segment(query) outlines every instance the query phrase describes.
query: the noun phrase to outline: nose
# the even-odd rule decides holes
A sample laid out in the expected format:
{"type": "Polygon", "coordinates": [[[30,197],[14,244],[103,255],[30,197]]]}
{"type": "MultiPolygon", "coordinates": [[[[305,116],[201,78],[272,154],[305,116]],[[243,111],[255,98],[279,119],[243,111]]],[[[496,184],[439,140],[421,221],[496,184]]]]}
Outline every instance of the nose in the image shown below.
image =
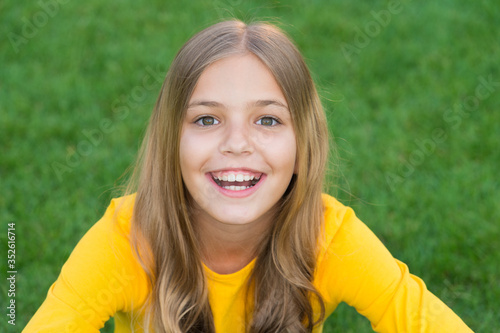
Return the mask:
{"type": "Polygon", "coordinates": [[[245,154],[249,154],[254,151],[254,147],[251,136],[251,130],[250,125],[246,124],[241,121],[234,121],[227,124],[224,133],[219,149],[222,154],[232,154],[236,155],[245,154]]]}

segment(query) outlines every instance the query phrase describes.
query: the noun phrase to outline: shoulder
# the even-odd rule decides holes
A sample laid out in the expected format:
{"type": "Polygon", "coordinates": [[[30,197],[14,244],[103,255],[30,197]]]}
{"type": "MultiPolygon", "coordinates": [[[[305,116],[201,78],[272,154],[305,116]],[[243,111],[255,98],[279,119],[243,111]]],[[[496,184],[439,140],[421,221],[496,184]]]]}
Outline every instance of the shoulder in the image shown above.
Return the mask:
{"type": "Polygon", "coordinates": [[[136,194],[132,194],[130,195],[124,196],[112,199],[102,219],[98,223],[106,224],[108,227],[114,225],[119,227],[119,230],[127,234],[130,234],[130,229],[134,206],[136,194]]]}
{"type": "Polygon", "coordinates": [[[335,198],[327,194],[322,193],[322,197],[323,207],[324,229],[323,233],[326,238],[325,240],[329,243],[338,231],[343,225],[347,221],[355,217],[354,211],[350,207],[346,206],[340,202],[335,198]]]}
{"type": "Polygon", "coordinates": [[[112,200],[103,217],[91,227],[78,243],[63,267],[57,280],[50,288],[45,301],[30,321],[25,330],[29,332],[40,332],[78,331],[92,332],[97,331],[107,320],[118,312],[129,313],[140,310],[148,294],[148,281],[142,268],[135,258],[134,253],[129,241],[130,225],[133,209],[134,195],[112,200]]]}
{"type": "Polygon", "coordinates": [[[90,261],[95,264],[102,263],[102,268],[109,268],[117,265],[121,266],[130,264],[134,264],[132,260],[132,249],[129,241],[135,194],[112,199],[103,216],[89,229],[76,246],[71,256],[78,258],[78,261],[90,261]]]}
{"type": "Polygon", "coordinates": [[[327,194],[323,193],[322,195],[322,199],[324,211],[324,216],[325,220],[334,221],[340,221],[344,218],[346,214],[351,214],[353,210],[349,207],[344,205],[335,198],[327,194]]]}
{"type": "Polygon", "coordinates": [[[339,253],[348,248],[350,249],[357,244],[361,246],[369,240],[376,238],[366,225],[358,219],[353,209],[343,204],[335,198],[327,194],[322,194],[323,208],[323,224],[322,231],[320,235],[319,244],[318,263],[324,259],[326,253],[339,253]]]}
{"type": "MultiPolygon", "coordinates": [[[[131,305],[114,303],[120,299],[132,299],[138,303],[142,303],[147,287],[145,274],[133,251],[130,241],[130,228],[135,196],[131,195],[112,200],[103,217],[84,235],[75,248],[61,271],[61,275],[55,286],[56,290],[60,288],[61,294],[68,294],[70,290],[76,290],[79,299],[87,299],[93,295],[106,294],[114,307],[124,310],[131,305]]],[[[111,306],[106,302],[96,302],[103,306],[111,306]]]]}
{"type": "Polygon", "coordinates": [[[426,319],[427,331],[452,332],[471,332],[455,314],[429,291],[423,281],[410,273],[407,266],[393,257],[384,245],[363,222],[358,219],[351,208],[345,206],[332,197],[323,194],[324,218],[324,227],[314,283],[324,300],[329,315],[341,301],[353,307],[370,321],[375,330],[387,332],[415,332],[422,322],[426,319]]]}

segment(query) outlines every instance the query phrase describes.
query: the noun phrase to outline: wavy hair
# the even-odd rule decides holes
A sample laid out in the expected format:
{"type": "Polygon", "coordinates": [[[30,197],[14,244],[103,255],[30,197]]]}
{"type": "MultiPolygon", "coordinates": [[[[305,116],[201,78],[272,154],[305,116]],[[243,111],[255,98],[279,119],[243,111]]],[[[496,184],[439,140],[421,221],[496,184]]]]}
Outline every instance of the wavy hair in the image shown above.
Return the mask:
{"type": "Polygon", "coordinates": [[[215,332],[212,313],[208,299],[207,283],[196,236],[190,217],[188,194],[182,180],[179,158],[179,146],[181,126],[190,97],[200,76],[208,66],[221,59],[238,54],[252,53],[258,57],[273,74],[287,101],[291,115],[297,142],[297,172],[280,202],[275,222],[260,249],[247,288],[247,332],[311,332],[314,326],[324,320],[324,306],[322,298],[313,285],[318,242],[323,216],[321,193],[328,150],[328,133],[325,116],[313,81],[301,54],[285,33],[274,25],[260,22],[249,24],[234,20],[215,24],[196,34],[179,50],[167,74],[150,120],[146,136],[140,151],[138,162],[129,189],[137,192],[132,220],[131,242],[150,280],[152,292],[146,305],[146,327],[158,332],[215,332]]]}

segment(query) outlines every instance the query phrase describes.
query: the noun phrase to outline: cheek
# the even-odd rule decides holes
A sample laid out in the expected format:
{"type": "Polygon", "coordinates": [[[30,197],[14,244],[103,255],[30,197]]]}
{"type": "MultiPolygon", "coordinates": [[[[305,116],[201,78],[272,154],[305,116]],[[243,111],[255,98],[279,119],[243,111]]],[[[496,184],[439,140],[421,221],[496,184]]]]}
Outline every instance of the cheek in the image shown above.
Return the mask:
{"type": "Polygon", "coordinates": [[[208,162],[214,154],[214,140],[209,138],[205,135],[201,135],[187,131],[181,134],[179,145],[179,158],[182,178],[188,192],[192,198],[198,205],[206,207],[212,203],[214,198],[216,198],[217,192],[210,183],[206,182],[204,174],[208,162]]]}
{"type": "Polygon", "coordinates": [[[288,176],[288,173],[290,173],[290,177],[295,171],[296,165],[296,145],[295,136],[293,132],[286,135],[281,135],[272,139],[267,140],[265,145],[262,146],[263,152],[264,150],[269,161],[271,160],[274,167],[280,170],[288,176]]]}
{"type": "Polygon", "coordinates": [[[198,133],[187,130],[185,130],[181,135],[179,146],[179,153],[181,168],[183,175],[188,171],[198,170],[202,167],[203,163],[213,155],[214,141],[210,136],[205,135],[201,135],[198,133]]]}
{"type": "Polygon", "coordinates": [[[186,166],[185,164],[190,160],[188,159],[189,143],[186,139],[183,132],[181,136],[179,143],[179,158],[181,170],[182,173],[184,178],[184,171],[186,166]]]}
{"type": "Polygon", "coordinates": [[[193,169],[196,164],[197,157],[199,156],[199,146],[195,137],[188,132],[183,132],[180,139],[179,148],[179,153],[181,172],[184,179],[186,178],[188,172],[193,169]]]}

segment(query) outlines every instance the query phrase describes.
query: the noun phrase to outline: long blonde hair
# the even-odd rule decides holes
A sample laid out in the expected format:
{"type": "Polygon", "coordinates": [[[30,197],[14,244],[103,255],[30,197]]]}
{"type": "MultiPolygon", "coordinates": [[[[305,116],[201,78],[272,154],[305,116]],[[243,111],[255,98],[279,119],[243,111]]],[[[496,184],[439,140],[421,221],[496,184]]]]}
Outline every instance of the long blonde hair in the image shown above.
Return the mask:
{"type": "MultiPolygon", "coordinates": [[[[196,236],[190,219],[188,194],[182,180],[179,159],[179,146],[181,127],[189,99],[200,76],[209,65],[228,56],[251,52],[267,65],[281,88],[290,109],[297,143],[297,172],[283,197],[272,229],[259,251],[253,272],[248,282],[248,303],[253,305],[253,311],[247,318],[247,332],[311,332],[315,324],[324,319],[324,305],[321,297],[312,284],[323,214],[321,193],[328,148],[328,134],[325,116],[313,82],[307,67],[296,47],[280,29],[267,23],[247,24],[233,19],[213,25],[195,35],[180,50],[171,65],[152,115],[135,172],[137,188],[132,224],[131,241],[150,280],[152,291],[147,306],[146,327],[152,327],[157,332],[215,332],[213,318],[208,300],[207,283],[196,236]],[[315,301],[319,312],[315,313],[312,305],[315,301]]],[[[132,181],[129,189],[136,190],[132,181]]]]}

